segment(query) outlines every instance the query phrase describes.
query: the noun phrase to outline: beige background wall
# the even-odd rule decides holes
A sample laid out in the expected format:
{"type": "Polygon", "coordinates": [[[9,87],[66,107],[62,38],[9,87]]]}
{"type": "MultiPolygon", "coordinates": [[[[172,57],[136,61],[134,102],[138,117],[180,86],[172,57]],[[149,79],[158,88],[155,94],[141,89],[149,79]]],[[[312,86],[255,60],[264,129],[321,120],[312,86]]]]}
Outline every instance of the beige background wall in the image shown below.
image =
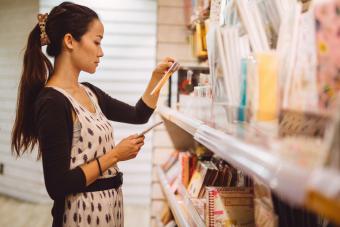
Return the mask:
{"type": "Polygon", "coordinates": [[[43,179],[41,163],[35,160],[36,155],[26,156],[17,160],[11,156],[10,147],[10,136],[13,123],[16,104],[17,85],[20,77],[23,53],[23,49],[26,43],[28,35],[36,22],[36,14],[39,8],[39,0],[27,0],[23,1],[15,0],[1,0],[0,5],[0,96],[0,161],[4,166],[4,170],[3,175],[0,175],[0,193],[6,194],[15,197],[30,201],[45,202],[50,202],[46,192],[43,179]]]}

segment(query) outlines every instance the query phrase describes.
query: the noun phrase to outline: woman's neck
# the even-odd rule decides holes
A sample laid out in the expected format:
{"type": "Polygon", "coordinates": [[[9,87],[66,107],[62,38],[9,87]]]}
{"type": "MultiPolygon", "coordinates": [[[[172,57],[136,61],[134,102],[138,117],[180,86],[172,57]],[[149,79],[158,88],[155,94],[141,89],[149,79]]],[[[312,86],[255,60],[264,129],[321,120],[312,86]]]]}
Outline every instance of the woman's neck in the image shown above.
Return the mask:
{"type": "Polygon", "coordinates": [[[56,86],[69,90],[73,90],[79,88],[79,84],[78,80],[80,72],[80,70],[75,67],[70,60],[62,56],[59,56],[59,57],[55,59],[54,66],[54,70],[52,75],[47,83],[47,86],[56,86]]]}

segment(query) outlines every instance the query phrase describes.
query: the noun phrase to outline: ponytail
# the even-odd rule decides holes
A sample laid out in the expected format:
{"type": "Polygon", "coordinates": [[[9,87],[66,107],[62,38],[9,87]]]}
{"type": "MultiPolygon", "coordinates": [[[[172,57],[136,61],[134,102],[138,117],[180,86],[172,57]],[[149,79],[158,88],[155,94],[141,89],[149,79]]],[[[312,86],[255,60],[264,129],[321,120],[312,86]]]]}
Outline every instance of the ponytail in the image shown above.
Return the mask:
{"type": "MultiPolygon", "coordinates": [[[[37,142],[37,137],[34,125],[34,103],[39,93],[45,85],[48,78],[51,74],[53,70],[52,64],[42,51],[40,39],[40,29],[38,23],[31,32],[29,36],[26,49],[24,54],[23,65],[23,69],[20,82],[18,89],[18,94],[16,114],[14,125],[12,130],[11,147],[12,152],[19,156],[29,149],[32,151],[37,142]]],[[[41,157],[39,153],[38,158],[41,157]]]]}

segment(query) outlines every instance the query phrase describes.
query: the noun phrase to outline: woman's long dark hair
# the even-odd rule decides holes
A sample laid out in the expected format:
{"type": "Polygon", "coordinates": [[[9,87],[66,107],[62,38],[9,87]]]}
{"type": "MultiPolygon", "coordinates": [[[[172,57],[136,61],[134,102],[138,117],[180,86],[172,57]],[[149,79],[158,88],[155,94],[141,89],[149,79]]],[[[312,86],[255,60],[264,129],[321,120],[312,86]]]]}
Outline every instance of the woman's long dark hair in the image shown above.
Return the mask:
{"type": "MultiPolygon", "coordinates": [[[[18,90],[18,94],[16,116],[12,132],[11,145],[12,152],[19,156],[28,150],[32,151],[37,142],[37,135],[34,122],[34,104],[37,97],[40,92],[53,72],[53,65],[42,51],[40,40],[40,28],[38,23],[33,29],[29,35],[23,61],[23,70],[18,90]]],[[[71,34],[75,40],[80,41],[81,37],[87,32],[89,25],[93,20],[98,19],[98,15],[92,10],[87,7],[68,2],[64,2],[53,8],[49,14],[46,23],[46,32],[50,42],[47,47],[46,51],[49,56],[54,57],[58,57],[62,50],[62,45],[63,39],[66,34],[71,34]]],[[[38,159],[41,155],[39,150],[38,159]]]]}

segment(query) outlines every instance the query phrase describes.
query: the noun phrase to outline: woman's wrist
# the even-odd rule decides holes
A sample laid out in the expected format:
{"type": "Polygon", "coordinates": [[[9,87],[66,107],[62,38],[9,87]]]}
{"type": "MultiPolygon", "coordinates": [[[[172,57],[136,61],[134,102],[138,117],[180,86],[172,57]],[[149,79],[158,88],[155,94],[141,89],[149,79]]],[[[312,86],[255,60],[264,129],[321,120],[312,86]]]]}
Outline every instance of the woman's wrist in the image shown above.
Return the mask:
{"type": "Polygon", "coordinates": [[[110,152],[110,157],[111,155],[110,160],[112,160],[113,163],[111,164],[113,165],[119,162],[119,159],[117,155],[117,148],[113,148],[110,152]]]}

